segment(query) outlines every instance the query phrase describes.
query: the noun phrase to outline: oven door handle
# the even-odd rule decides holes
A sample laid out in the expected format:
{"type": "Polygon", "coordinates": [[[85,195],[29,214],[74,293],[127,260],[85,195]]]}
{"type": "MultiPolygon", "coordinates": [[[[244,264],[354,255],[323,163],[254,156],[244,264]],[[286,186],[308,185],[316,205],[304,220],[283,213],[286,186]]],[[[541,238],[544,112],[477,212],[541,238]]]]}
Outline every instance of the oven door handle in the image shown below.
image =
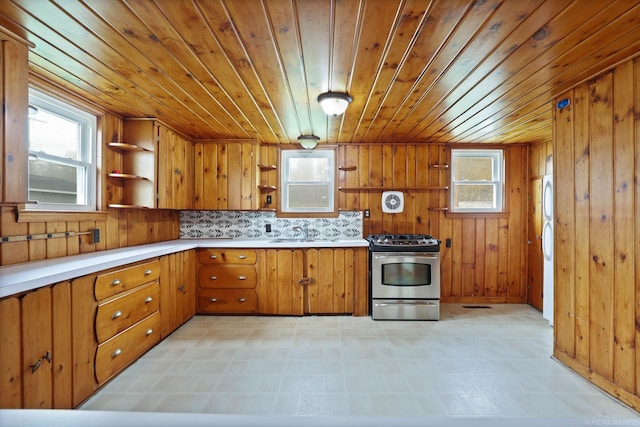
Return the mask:
{"type": "Polygon", "coordinates": [[[382,307],[400,305],[420,305],[433,306],[437,305],[436,303],[428,301],[408,301],[406,302],[385,303],[381,303],[375,302],[374,305],[378,307],[382,307]]]}
{"type": "Polygon", "coordinates": [[[416,254],[409,255],[405,254],[401,255],[395,254],[397,255],[382,255],[374,254],[374,259],[379,260],[404,260],[408,258],[423,258],[433,260],[439,259],[439,255],[435,255],[424,253],[416,254]]]}

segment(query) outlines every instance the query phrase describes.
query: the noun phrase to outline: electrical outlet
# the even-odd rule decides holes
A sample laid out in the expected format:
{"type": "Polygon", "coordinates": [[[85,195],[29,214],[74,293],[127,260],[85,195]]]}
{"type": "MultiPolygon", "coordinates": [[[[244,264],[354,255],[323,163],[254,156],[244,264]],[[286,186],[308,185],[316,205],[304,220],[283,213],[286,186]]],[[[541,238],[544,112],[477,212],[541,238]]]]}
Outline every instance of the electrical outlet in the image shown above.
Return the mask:
{"type": "Polygon", "coordinates": [[[91,234],[90,235],[90,243],[99,243],[100,241],[100,229],[96,228],[90,230],[91,234]]]}
{"type": "Polygon", "coordinates": [[[271,224],[267,223],[266,225],[265,223],[265,232],[270,233],[272,231],[271,224]]]}
{"type": "Polygon", "coordinates": [[[267,195],[266,198],[266,204],[268,205],[272,204],[272,197],[271,195],[267,195]]]}
{"type": "Polygon", "coordinates": [[[370,218],[370,209],[365,209],[364,212],[364,218],[370,218]]]}
{"type": "Polygon", "coordinates": [[[447,248],[451,248],[452,242],[451,238],[447,238],[445,242],[445,245],[447,248]]]}

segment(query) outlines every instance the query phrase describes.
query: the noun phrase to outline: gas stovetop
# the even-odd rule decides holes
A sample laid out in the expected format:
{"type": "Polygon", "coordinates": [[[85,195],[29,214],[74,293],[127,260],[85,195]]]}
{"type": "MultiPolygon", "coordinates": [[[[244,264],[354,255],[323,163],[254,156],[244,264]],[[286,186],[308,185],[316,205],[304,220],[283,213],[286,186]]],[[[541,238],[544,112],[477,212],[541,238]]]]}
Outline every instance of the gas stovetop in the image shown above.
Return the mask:
{"type": "Polygon", "coordinates": [[[440,246],[440,241],[427,234],[372,234],[367,237],[371,251],[387,251],[420,252],[439,252],[440,246]]]}

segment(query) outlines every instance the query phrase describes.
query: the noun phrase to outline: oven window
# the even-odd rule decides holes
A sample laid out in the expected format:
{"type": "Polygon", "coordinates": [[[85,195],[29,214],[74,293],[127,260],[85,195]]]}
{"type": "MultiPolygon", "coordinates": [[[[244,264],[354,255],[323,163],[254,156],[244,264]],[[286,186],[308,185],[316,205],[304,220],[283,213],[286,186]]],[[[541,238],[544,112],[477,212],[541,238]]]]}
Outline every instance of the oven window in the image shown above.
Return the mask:
{"type": "Polygon", "coordinates": [[[390,286],[420,286],[431,285],[431,264],[415,263],[389,263],[387,264],[382,264],[382,284],[390,286]]]}

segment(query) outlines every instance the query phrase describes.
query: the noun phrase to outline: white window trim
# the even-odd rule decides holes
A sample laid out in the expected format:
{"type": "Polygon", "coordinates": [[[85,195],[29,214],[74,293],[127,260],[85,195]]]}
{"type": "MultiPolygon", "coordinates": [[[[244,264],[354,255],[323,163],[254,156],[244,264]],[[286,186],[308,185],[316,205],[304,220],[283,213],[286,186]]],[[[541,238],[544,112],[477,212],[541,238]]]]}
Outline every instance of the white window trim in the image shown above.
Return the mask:
{"type": "Polygon", "coordinates": [[[29,157],[77,167],[84,167],[87,171],[84,177],[84,204],[56,203],[37,203],[24,205],[26,209],[33,210],[60,211],[95,211],[97,207],[97,117],[93,114],[79,108],[65,101],[53,97],[37,89],[29,88],[29,104],[60,116],[80,123],[82,129],[81,142],[82,146],[81,153],[82,158],[78,160],[60,157],[42,152],[36,152],[29,150],[29,157]]]}
{"type": "Polygon", "coordinates": [[[334,213],[336,209],[335,201],[336,182],[335,149],[294,150],[286,149],[281,151],[281,175],[280,184],[282,189],[281,204],[280,211],[284,213],[334,213]],[[328,184],[328,193],[329,205],[326,209],[318,208],[292,208],[288,206],[288,198],[289,194],[288,189],[289,182],[287,178],[289,177],[288,168],[288,159],[292,157],[305,157],[328,158],[329,168],[328,174],[329,178],[328,184]]]}
{"type": "Polygon", "coordinates": [[[505,184],[504,180],[505,174],[504,150],[500,149],[451,149],[451,156],[450,181],[450,206],[449,211],[453,213],[502,213],[505,211],[504,206],[504,188],[505,184]],[[455,181],[456,165],[455,158],[462,158],[460,157],[473,158],[493,158],[493,179],[489,181],[460,181],[458,182],[470,184],[476,183],[485,185],[490,184],[495,186],[496,196],[495,202],[496,206],[493,208],[483,208],[473,207],[467,208],[455,207],[454,201],[456,196],[455,189],[455,184],[459,181],[455,181]]]}

